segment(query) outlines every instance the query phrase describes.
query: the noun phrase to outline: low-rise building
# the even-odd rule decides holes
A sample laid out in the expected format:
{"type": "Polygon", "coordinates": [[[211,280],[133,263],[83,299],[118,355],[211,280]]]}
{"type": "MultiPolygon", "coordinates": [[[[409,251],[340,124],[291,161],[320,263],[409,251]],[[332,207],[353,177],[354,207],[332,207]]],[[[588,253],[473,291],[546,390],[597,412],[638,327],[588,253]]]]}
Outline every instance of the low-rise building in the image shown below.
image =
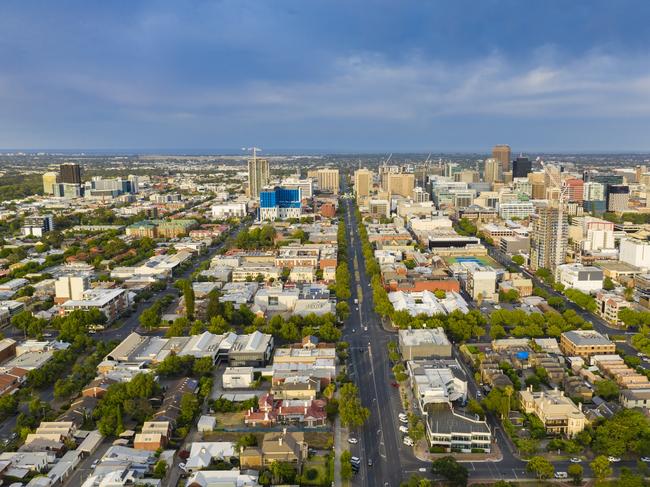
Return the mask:
{"type": "Polygon", "coordinates": [[[469,416],[455,410],[449,403],[440,402],[426,404],[425,409],[426,434],[431,447],[440,447],[449,452],[456,451],[465,452],[482,451],[489,454],[491,448],[492,434],[488,424],[476,416],[469,416]]]}
{"type": "Polygon", "coordinates": [[[565,356],[579,356],[584,358],[588,358],[593,355],[615,354],[615,344],[611,341],[599,333],[593,330],[574,330],[563,333],[560,338],[560,347],[565,356]]]}
{"type": "Polygon", "coordinates": [[[446,292],[444,298],[439,298],[431,291],[426,290],[421,292],[409,292],[397,291],[388,293],[388,297],[396,311],[406,311],[412,316],[423,314],[431,316],[438,314],[448,314],[456,310],[459,310],[464,313],[470,312],[467,304],[460,294],[452,291],[446,292]]]}
{"type": "Polygon", "coordinates": [[[410,384],[421,412],[424,413],[426,405],[432,403],[444,403],[457,401],[464,402],[467,397],[467,379],[466,375],[456,360],[432,360],[428,361],[422,360],[408,361],[407,366],[410,384]]]}
{"type": "Polygon", "coordinates": [[[399,330],[398,337],[399,345],[402,356],[405,360],[426,359],[437,357],[451,357],[452,347],[442,328],[440,327],[431,329],[421,329],[399,330]]]}
{"type": "Polygon", "coordinates": [[[587,293],[602,289],[604,275],[602,269],[592,266],[587,266],[575,264],[563,264],[556,267],[557,281],[562,284],[567,288],[574,288],[587,293]]]}
{"type": "Polygon", "coordinates": [[[226,367],[222,376],[223,389],[236,389],[249,388],[254,380],[254,367],[226,367]]]}
{"type": "Polygon", "coordinates": [[[534,413],[542,422],[547,432],[554,434],[561,434],[572,437],[583,430],[586,426],[587,420],[580,408],[568,397],[564,395],[564,391],[557,390],[534,392],[531,388],[520,392],[521,405],[525,413],[529,414],[534,413]]]}
{"type": "Polygon", "coordinates": [[[630,307],[630,303],[623,297],[614,293],[604,292],[598,292],[596,295],[596,302],[597,306],[596,310],[597,314],[610,323],[616,325],[621,325],[622,323],[619,317],[619,313],[622,309],[630,307]]]}
{"type": "Polygon", "coordinates": [[[122,288],[110,289],[96,288],[84,291],[81,299],[71,299],[61,304],[60,309],[61,315],[66,315],[76,310],[88,310],[97,309],[105,315],[109,323],[118,318],[130,305],[129,292],[122,288]]]}

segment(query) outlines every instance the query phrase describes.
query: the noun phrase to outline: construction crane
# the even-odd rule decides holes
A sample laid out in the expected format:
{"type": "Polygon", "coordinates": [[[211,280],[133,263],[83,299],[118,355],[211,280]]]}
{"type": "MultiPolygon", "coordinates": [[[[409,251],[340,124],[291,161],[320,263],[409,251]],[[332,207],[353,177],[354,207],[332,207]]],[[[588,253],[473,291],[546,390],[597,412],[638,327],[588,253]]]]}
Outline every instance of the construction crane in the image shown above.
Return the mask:
{"type": "Polygon", "coordinates": [[[561,265],[564,257],[561,243],[563,239],[563,234],[562,230],[565,205],[568,203],[568,186],[557,175],[553,173],[552,168],[553,166],[546,165],[539,157],[538,159],[545,173],[548,177],[554,188],[559,189],[558,212],[558,216],[555,243],[556,248],[555,255],[555,267],[561,265]]]}

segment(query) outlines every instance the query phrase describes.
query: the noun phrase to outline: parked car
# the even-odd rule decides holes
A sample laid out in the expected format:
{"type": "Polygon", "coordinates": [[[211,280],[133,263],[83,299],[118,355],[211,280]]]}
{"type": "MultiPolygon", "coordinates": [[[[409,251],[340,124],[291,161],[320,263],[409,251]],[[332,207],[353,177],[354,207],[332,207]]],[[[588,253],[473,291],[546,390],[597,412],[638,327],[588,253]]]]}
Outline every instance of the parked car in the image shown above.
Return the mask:
{"type": "Polygon", "coordinates": [[[610,456],[608,458],[609,462],[614,463],[620,462],[621,460],[621,458],[620,457],[610,456]]]}
{"type": "Polygon", "coordinates": [[[572,457],[570,460],[571,463],[581,463],[582,461],[582,459],[578,457],[572,457]]]}
{"type": "Polygon", "coordinates": [[[409,432],[408,428],[405,426],[401,425],[400,427],[399,425],[399,431],[406,434],[409,432]]]}
{"type": "Polygon", "coordinates": [[[641,457],[641,461],[650,463],[650,457],[641,457]]]}
{"type": "Polygon", "coordinates": [[[402,423],[407,424],[408,422],[408,418],[406,417],[399,417],[399,421],[402,423]]]}
{"type": "Polygon", "coordinates": [[[554,476],[558,479],[564,479],[568,478],[568,474],[569,473],[560,471],[561,472],[556,472],[554,476]]]}
{"type": "Polygon", "coordinates": [[[414,441],[408,436],[407,436],[403,438],[403,444],[407,446],[412,446],[414,445],[414,441]]]}
{"type": "Polygon", "coordinates": [[[399,412],[398,417],[400,420],[407,419],[408,419],[408,417],[406,413],[400,413],[399,412]]]}
{"type": "Polygon", "coordinates": [[[347,439],[348,443],[352,444],[356,444],[358,443],[358,439],[356,438],[351,437],[347,439]]]}

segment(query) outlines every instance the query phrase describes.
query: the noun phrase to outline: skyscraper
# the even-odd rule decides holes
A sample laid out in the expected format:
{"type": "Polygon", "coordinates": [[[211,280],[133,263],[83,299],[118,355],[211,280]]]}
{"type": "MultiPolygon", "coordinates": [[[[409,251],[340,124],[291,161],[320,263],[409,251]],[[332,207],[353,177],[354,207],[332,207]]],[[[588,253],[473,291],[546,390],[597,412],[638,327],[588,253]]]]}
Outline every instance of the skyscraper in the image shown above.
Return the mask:
{"type": "Polygon", "coordinates": [[[495,145],[492,150],[492,158],[496,159],[501,165],[502,172],[505,172],[509,170],[510,161],[511,155],[511,150],[509,145],[495,145]]]}
{"type": "Polygon", "coordinates": [[[340,185],[339,176],[339,170],[334,168],[322,168],[317,170],[316,175],[320,191],[326,191],[338,194],[340,185]]]}
{"type": "Polygon", "coordinates": [[[625,185],[608,185],[607,202],[607,211],[614,212],[624,212],[628,210],[629,196],[629,186],[625,185]]]}
{"type": "Polygon", "coordinates": [[[357,199],[363,198],[369,196],[372,187],[373,179],[373,172],[365,168],[354,171],[354,192],[357,199]]]}
{"type": "Polygon", "coordinates": [[[513,178],[523,178],[528,176],[532,169],[532,163],[527,157],[519,156],[513,162],[512,173],[513,171],[513,178]]]}
{"type": "Polygon", "coordinates": [[[81,184],[81,169],[79,165],[75,163],[65,163],[60,165],[60,182],[63,183],[77,184],[81,184]]]}
{"type": "Polygon", "coordinates": [[[540,268],[545,268],[554,271],[556,266],[565,262],[566,253],[568,242],[568,222],[566,217],[566,213],[563,212],[562,221],[559,221],[559,210],[557,206],[547,204],[538,207],[535,214],[531,216],[532,229],[530,259],[532,269],[536,270],[540,268]]]}
{"type": "Polygon", "coordinates": [[[501,164],[497,159],[493,158],[489,158],[485,160],[484,175],[484,181],[491,183],[498,182],[502,180],[502,168],[501,164]]]}
{"type": "Polygon", "coordinates": [[[59,174],[55,172],[47,172],[42,175],[43,186],[43,190],[44,194],[54,194],[55,189],[54,187],[59,181],[59,174]]]}
{"type": "Polygon", "coordinates": [[[398,195],[409,198],[413,197],[413,191],[415,187],[415,178],[414,174],[404,173],[397,174],[389,173],[387,180],[387,191],[392,195],[398,195]]]}
{"type": "Polygon", "coordinates": [[[269,184],[270,177],[268,160],[257,158],[254,154],[253,158],[248,160],[248,187],[249,197],[254,198],[258,198],[262,189],[269,184]]]}

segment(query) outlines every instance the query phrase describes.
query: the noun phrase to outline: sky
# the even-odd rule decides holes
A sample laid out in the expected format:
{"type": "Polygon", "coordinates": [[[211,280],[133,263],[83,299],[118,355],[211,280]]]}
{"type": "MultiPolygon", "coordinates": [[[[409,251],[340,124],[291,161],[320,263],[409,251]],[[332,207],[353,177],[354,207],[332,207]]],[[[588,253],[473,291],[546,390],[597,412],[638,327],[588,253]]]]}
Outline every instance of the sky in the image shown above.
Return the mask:
{"type": "Polygon", "coordinates": [[[515,151],[650,151],[650,2],[643,0],[460,0],[438,1],[273,0],[173,1],[120,0],[40,1],[5,0],[0,3],[0,149],[112,149],[193,150],[257,146],[267,150],[280,149],[334,151],[488,151],[493,144],[509,143],[515,151]]]}

